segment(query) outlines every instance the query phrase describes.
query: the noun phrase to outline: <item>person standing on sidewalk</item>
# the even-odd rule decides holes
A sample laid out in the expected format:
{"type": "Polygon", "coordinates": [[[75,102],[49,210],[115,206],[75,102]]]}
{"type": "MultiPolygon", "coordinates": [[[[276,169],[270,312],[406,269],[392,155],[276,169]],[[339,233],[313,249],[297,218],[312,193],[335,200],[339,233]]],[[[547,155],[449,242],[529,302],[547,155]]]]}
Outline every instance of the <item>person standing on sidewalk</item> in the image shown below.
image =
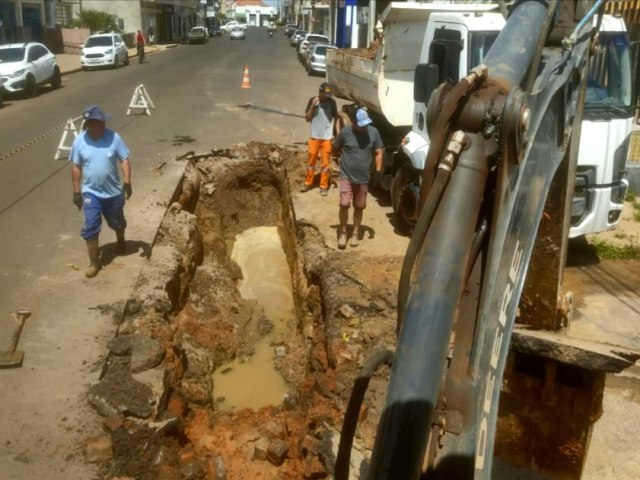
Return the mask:
{"type": "Polygon", "coordinates": [[[377,129],[370,125],[372,122],[366,110],[361,108],[356,111],[354,124],[345,126],[336,137],[333,142],[334,155],[340,155],[339,181],[339,215],[338,248],[345,249],[348,240],[347,227],[350,207],[353,203],[353,230],[350,243],[351,246],[357,246],[359,242],[360,231],[363,215],[363,211],[366,207],[366,200],[370,178],[372,160],[375,160],[375,176],[374,181],[379,182],[383,165],[383,145],[381,137],[377,129]]]}
{"type": "Polygon", "coordinates": [[[116,231],[117,252],[121,254],[125,252],[125,231],[127,224],[124,214],[125,196],[127,200],[132,196],[131,179],[131,168],[129,158],[129,151],[119,134],[105,127],[110,115],[103,113],[99,106],[93,105],[85,109],[82,116],[84,121],[85,130],[78,135],[72,145],[70,155],[72,166],[73,202],[78,208],[84,210],[84,225],[80,233],[87,243],[90,265],[84,274],[89,278],[95,277],[100,269],[99,248],[99,237],[103,215],[109,227],[116,231]],[[122,169],[125,184],[120,184],[119,165],[122,169]]]}
{"type": "Polygon", "coordinates": [[[331,141],[333,137],[334,128],[339,131],[338,112],[337,106],[332,94],[332,89],[330,83],[324,82],[320,86],[318,95],[310,98],[305,109],[305,120],[311,124],[311,133],[308,142],[308,150],[307,173],[301,192],[309,191],[312,187],[315,175],[315,169],[318,157],[320,156],[321,163],[320,192],[323,197],[327,195],[330,183],[331,141]]]}
{"type": "Polygon", "coordinates": [[[139,60],[139,63],[142,63],[144,59],[144,54],[145,40],[144,36],[141,31],[142,30],[138,30],[135,37],[135,41],[139,60]]]}

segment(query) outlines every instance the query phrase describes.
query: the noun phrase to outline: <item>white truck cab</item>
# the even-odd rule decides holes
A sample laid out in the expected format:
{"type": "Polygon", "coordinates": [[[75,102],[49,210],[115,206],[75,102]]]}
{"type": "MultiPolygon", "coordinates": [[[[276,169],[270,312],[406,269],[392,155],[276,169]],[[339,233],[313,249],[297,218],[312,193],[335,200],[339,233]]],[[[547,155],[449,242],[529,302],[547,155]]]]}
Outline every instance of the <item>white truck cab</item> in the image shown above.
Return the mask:
{"type": "MultiPolygon", "coordinates": [[[[612,229],[618,224],[628,186],[625,169],[633,115],[632,71],[627,34],[623,19],[604,14],[598,35],[598,43],[590,62],[578,156],[575,189],[572,207],[570,238],[612,229]]],[[[455,83],[474,67],[482,62],[484,55],[497,35],[497,31],[504,22],[494,15],[478,15],[466,20],[464,24],[456,23],[455,14],[433,13],[427,28],[423,45],[430,46],[423,49],[419,64],[434,64],[438,66],[439,83],[450,80],[455,83]]],[[[427,131],[427,101],[415,101],[412,131],[404,137],[401,148],[408,164],[394,166],[394,176],[391,186],[392,203],[397,220],[401,227],[410,229],[419,214],[420,174],[424,167],[430,143],[427,131]]],[[[421,85],[434,83],[430,79],[421,85]]],[[[415,75],[420,75],[419,65],[415,75]]]]}
{"type": "Polygon", "coordinates": [[[631,68],[629,45],[624,22],[622,18],[605,15],[598,34],[598,42],[590,62],[581,132],[574,198],[572,209],[570,238],[613,229],[619,222],[628,185],[625,172],[633,116],[631,68]]]}

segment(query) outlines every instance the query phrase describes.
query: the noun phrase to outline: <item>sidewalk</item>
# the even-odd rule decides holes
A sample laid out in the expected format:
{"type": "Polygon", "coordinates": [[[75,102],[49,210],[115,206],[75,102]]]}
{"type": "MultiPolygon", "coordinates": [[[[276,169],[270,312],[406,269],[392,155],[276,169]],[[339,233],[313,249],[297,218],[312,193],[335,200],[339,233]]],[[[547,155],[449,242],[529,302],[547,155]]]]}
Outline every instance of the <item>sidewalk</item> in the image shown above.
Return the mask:
{"type": "MultiPolygon", "coordinates": [[[[64,53],[60,54],[56,54],[56,59],[61,71],[62,75],[73,73],[81,70],[80,58],[80,54],[73,54],[64,53]]],[[[152,54],[170,48],[176,47],[179,44],[164,44],[160,45],[145,46],[145,54],[152,54]]],[[[137,57],[137,48],[129,48],[129,58],[137,57]]]]}

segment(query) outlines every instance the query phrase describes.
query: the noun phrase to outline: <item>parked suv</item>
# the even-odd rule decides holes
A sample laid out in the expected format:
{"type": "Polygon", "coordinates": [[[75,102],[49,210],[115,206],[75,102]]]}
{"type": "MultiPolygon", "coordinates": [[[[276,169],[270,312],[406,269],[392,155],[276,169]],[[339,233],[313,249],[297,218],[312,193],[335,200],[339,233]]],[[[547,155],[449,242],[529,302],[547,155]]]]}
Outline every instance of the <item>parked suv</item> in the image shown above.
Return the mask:
{"type": "Polygon", "coordinates": [[[96,67],[107,66],[118,68],[120,64],[128,65],[129,61],[128,50],[121,36],[113,32],[111,33],[103,33],[91,35],[86,41],[81,53],[80,59],[83,70],[96,67]]]}
{"type": "Polygon", "coordinates": [[[19,92],[31,97],[36,95],[38,86],[50,83],[53,88],[58,88],[61,84],[61,74],[54,55],[42,44],[33,42],[0,45],[0,75],[3,81],[2,89],[9,93],[19,92]]]}

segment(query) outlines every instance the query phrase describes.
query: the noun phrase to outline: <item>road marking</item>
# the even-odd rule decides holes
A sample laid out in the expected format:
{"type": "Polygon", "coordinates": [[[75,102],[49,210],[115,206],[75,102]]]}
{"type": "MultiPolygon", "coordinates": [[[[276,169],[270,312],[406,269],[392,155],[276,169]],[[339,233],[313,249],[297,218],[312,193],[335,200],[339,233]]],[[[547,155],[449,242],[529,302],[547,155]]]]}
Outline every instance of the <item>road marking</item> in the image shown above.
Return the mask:
{"type": "Polygon", "coordinates": [[[44,133],[22,145],[1,156],[0,157],[0,162],[15,155],[26,148],[36,143],[44,138],[61,129],[66,125],[66,122],[44,133]]]}

